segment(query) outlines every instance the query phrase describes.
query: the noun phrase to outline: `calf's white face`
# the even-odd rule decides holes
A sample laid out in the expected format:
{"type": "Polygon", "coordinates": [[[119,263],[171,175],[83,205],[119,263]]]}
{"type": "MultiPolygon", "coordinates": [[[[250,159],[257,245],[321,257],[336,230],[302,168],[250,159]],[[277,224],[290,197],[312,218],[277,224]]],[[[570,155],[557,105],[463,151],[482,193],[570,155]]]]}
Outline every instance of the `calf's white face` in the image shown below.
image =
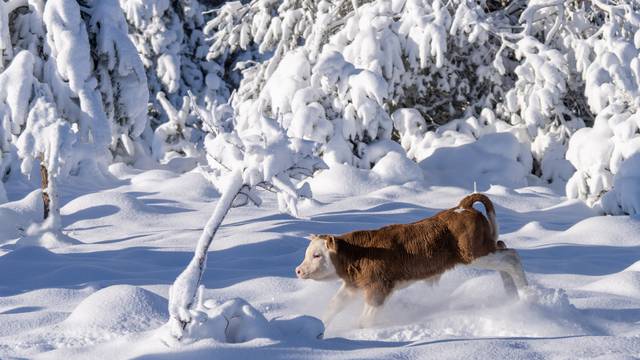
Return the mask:
{"type": "Polygon", "coordinates": [[[336,276],[336,270],[330,258],[330,251],[326,244],[327,240],[318,236],[312,235],[310,239],[311,240],[306,250],[304,259],[300,265],[296,269],[296,274],[298,278],[303,279],[323,280],[332,278],[336,276]]]}

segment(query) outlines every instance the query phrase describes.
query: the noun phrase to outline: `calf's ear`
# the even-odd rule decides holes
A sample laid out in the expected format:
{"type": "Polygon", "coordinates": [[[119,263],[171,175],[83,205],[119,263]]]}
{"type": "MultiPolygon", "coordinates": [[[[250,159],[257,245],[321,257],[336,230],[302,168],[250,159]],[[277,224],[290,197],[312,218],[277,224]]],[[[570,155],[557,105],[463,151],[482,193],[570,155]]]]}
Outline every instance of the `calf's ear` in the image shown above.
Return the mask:
{"type": "Polygon", "coordinates": [[[329,235],[325,237],[325,245],[328,250],[336,252],[338,248],[338,242],[334,236],[329,235]]]}

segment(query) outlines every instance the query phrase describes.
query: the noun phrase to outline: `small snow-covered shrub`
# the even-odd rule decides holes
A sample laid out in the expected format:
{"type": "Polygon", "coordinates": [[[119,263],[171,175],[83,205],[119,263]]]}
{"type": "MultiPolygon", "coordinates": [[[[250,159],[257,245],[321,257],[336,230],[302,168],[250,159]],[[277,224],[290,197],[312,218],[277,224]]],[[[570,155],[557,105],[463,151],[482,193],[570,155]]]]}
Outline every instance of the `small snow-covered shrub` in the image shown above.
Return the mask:
{"type": "Polygon", "coordinates": [[[250,128],[238,128],[236,121],[222,121],[217,116],[203,114],[203,119],[211,133],[207,135],[206,144],[207,157],[209,167],[203,171],[220,191],[221,196],[198,241],[192,260],[174,282],[170,291],[169,311],[171,316],[169,323],[171,333],[175,338],[180,339],[189,334],[189,325],[197,321],[192,310],[196,303],[197,292],[200,285],[206,264],[207,251],[219,227],[230,209],[235,206],[243,206],[250,202],[259,205],[261,200],[257,190],[262,189],[275,192],[280,210],[298,217],[298,201],[312,196],[308,183],[295,184],[300,180],[312,176],[314,172],[325,167],[324,162],[315,155],[315,144],[306,140],[288,137],[282,127],[273,119],[263,117],[250,128]]]}
{"type": "Polygon", "coordinates": [[[158,126],[154,132],[152,148],[152,152],[156,160],[163,164],[167,164],[173,159],[195,159],[199,157],[199,153],[196,148],[191,138],[192,129],[187,126],[187,121],[190,116],[191,106],[191,102],[189,97],[185,96],[180,110],[175,109],[166,97],[164,93],[160,92],[157,96],[157,100],[162,106],[169,117],[169,121],[158,126]]]}
{"type": "Polygon", "coordinates": [[[43,189],[43,196],[45,204],[44,211],[44,218],[49,220],[50,228],[59,229],[60,225],[60,217],[57,187],[58,182],[69,170],[69,166],[65,166],[74,157],[70,154],[76,138],[68,123],[59,117],[53,103],[42,96],[36,100],[29,111],[26,127],[17,141],[18,154],[23,160],[20,168],[24,174],[31,174],[34,163],[39,163],[43,189]]]}
{"type": "Polygon", "coordinates": [[[288,53],[267,83],[258,100],[244,102],[238,109],[239,126],[248,127],[257,122],[260,116],[266,115],[276,118],[291,137],[311,140],[323,145],[322,153],[328,162],[347,163],[355,167],[368,168],[373,163],[367,153],[367,145],[390,138],[392,127],[391,120],[383,107],[387,92],[383,78],[368,70],[356,69],[346,61],[340,53],[334,52],[321,56],[313,68],[309,62],[305,50],[299,49],[288,53]]]}

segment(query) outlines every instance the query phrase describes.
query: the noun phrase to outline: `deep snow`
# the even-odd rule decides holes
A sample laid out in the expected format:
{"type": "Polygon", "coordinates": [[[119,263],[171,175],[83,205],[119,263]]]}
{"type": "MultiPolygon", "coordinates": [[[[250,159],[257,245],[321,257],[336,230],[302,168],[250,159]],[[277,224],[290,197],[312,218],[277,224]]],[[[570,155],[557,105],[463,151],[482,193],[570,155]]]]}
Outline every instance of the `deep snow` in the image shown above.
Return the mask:
{"type": "Polygon", "coordinates": [[[319,317],[339,284],[297,280],[292,269],[302,260],[309,233],[337,233],[420,219],[444,208],[454,206],[469,189],[431,185],[440,182],[426,171],[422,177],[408,176],[405,185],[384,186],[384,174],[365,176],[352,169],[331,170],[310,182],[319,200],[300,205],[301,220],[279,213],[276,198],[265,196],[262,207],[233,208],[213,241],[203,282],[205,306],[242,297],[265,316],[254,315],[265,331],[249,342],[225,344],[209,338],[181,346],[170,346],[161,327],[168,319],[167,300],[169,286],[189,260],[200,232],[220,196],[197,171],[179,175],[165,170],[138,171],[119,165],[111,166],[115,178],[99,185],[89,182],[69,182],[62,185],[61,208],[63,233],[81,243],[57,242],[51,249],[29,246],[24,237],[30,221],[42,212],[37,191],[25,197],[30,186],[14,179],[5,185],[10,202],[0,206],[0,357],[64,359],[135,358],[143,359],[258,358],[453,358],[590,358],[623,359],[640,357],[640,217],[602,217],[578,200],[568,200],[543,187],[508,188],[494,184],[486,192],[496,204],[502,240],[519,251],[532,287],[523,300],[515,301],[506,297],[497,274],[460,267],[445,274],[439,285],[416,284],[393,294],[374,328],[356,329],[361,302],[351,305],[325,332],[323,341],[313,335],[321,330],[316,320],[300,316],[319,317]],[[344,179],[349,179],[350,196],[334,194],[331,189],[346,190],[344,179]],[[329,179],[343,179],[329,184],[329,179]]]}

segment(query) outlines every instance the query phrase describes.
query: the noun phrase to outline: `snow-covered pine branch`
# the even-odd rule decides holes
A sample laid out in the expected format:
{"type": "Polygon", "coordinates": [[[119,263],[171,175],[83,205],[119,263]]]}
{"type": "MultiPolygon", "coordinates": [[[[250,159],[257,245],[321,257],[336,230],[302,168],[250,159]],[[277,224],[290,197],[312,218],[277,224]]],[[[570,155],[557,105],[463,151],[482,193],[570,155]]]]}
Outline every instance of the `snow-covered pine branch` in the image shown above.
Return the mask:
{"type": "Polygon", "coordinates": [[[76,115],[79,126],[79,136],[81,141],[94,144],[98,155],[104,156],[104,152],[111,142],[111,135],[110,126],[103,108],[96,78],[92,71],[93,67],[90,44],[86,26],[81,16],[81,8],[76,1],[53,0],[46,2],[43,17],[47,29],[46,40],[51,52],[50,60],[45,63],[46,70],[56,81],[54,85],[59,105],[64,111],[76,115]]]}
{"type": "MultiPolygon", "coordinates": [[[[11,170],[11,145],[21,133],[26,125],[30,102],[33,92],[33,84],[35,80],[33,76],[34,60],[33,56],[27,51],[20,51],[13,59],[9,65],[0,75],[0,183],[11,170]]],[[[6,201],[6,196],[3,186],[0,184],[0,202],[6,201]]]]}
{"type": "MultiPolygon", "coordinates": [[[[298,216],[297,204],[300,199],[312,197],[308,184],[298,185],[293,182],[312,176],[314,172],[325,167],[324,162],[315,155],[315,144],[309,141],[288,137],[283,129],[272,119],[264,117],[253,128],[228,131],[207,135],[207,156],[211,169],[209,175],[221,194],[220,198],[198,241],[194,256],[183,272],[178,276],[171,288],[169,305],[171,334],[179,339],[187,335],[199,317],[198,312],[194,307],[198,290],[201,284],[206,264],[207,252],[214,237],[229,210],[233,207],[245,205],[250,202],[260,204],[258,189],[268,189],[276,194],[281,211],[298,216]]],[[[217,130],[224,131],[221,126],[217,130]]]]}
{"type": "Polygon", "coordinates": [[[122,11],[117,0],[95,0],[87,2],[90,19],[87,26],[88,34],[90,43],[95,43],[95,47],[92,51],[94,72],[98,82],[98,86],[104,111],[111,129],[110,149],[115,161],[124,161],[132,164],[138,156],[147,156],[148,151],[142,143],[140,138],[147,125],[147,105],[149,94],[146,75],[139,54],[127,34],[128,28],[122,11]]]}

